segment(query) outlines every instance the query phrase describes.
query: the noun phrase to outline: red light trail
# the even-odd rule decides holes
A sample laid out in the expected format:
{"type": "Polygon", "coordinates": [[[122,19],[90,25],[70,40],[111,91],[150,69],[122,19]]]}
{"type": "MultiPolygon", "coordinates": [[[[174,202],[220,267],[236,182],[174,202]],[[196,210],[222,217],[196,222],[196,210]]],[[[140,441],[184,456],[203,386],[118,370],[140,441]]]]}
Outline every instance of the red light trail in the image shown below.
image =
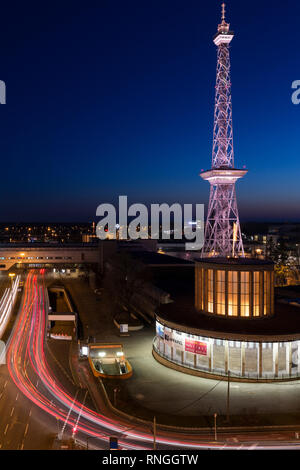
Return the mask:
{"type": "MultiPolygon", "coordinates": [[[[120,446],[125,449],[152,449],[153,435],[141,424],[138,430],[134,431],[131,424],[122,424],[115,420],[98,413],[84,405],[85,399],[81,402],[77,400],[77,395],[71,396],[57,380],[47,362],[44,351],[46,331],[47,302],[45,294],[44,272],[39,277],[31,270],[27,277],[24,289],[23,299],[18,317],[13,330],[7,352],[7,364],[9,372],[15,384],[25,396],[41,409],[63,423],[61,436],[68,425],[68,430],[76,434],[76,440],[85,443],[89,437],[97,438],[102,444],[108,442],[111,435],[118,435],[120,446]],[[38,377],[39,385],[33,385],[38,377]]],[[[209,448],[223,448],[225,444],[202,442],[196,442],[197,437],[189,436],[185,434],[184,438],[179,439],[180,433],[170,432],[161,432],[156,438],[157,443],[170,448],[186,448],[190,449],[209,448]]],[[[226,448],[236,448],[240,445],[227,445],[226,448]]]]}
{"type": "MultiPolygon", "coordinates": [[[[32,271],[28,274],[24,289],[24,294],[19,316],[15,325],[7,353],[7,363],[9,372],[14,382],[23,394],[40,408],[60,421],[65,423],[72,429],[76,428],[76,433],[81,432],[89,436],[97,437],[106,442],[112,434],[126,434],[127,438],[144,443],[146,447],[120,439],[120,446],[129,449],[140,449],[151,448],[153,438],[151,434],[129,431],[128,427],[120,425],[117,421],[104,416],[90,409],[72,397],[57,381],[46,360],[44,348],[46,328],[45,290],[42,272],[42,282],[38,281],[38,276],[32,271]],[[30,373],[27,368],[28,363],[43,384],[45,391],[35,385],[30,377],[30,373]]],[[[170,446],[201,447],[194,442],[181,442],[157,437],[157,442],[170,446]]]]}

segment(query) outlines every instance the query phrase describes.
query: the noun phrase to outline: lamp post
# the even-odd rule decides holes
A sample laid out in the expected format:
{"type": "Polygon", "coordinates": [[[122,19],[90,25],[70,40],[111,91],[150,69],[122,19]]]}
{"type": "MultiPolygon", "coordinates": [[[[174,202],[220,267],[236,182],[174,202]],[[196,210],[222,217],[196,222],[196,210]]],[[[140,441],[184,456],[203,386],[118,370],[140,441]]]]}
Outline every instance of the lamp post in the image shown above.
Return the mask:
{"type": "Polygon", "coordinates": [[[11,286],[13,289],[13,280],[15,276],[15,273],[9,273],[9,276],[11,280],[11,286]]]}
{"type": "MultiPolygon", "coordinates": [[[[153,450],[156,450],[157,448],[156,438],[157,436],[157,429],[156,417],[154,417],[153,422],[153,426],[154,427],[150,426],[151,431],[153,431],[153,450]]],[[[100,439],[101,437],[105,438],[109,440],[109,436],[105,435],[99,435],[97,436],[88,436],[86,440],[87,445],[86,446],[86,450],[89,450],[89,440],[94,439],[100,439]]],[[[121,433],[120,431],[121,436],[129,431],[136,429],[138,428],[136,426],[125,429],[121,433]]]]}
{"type": "Polygon", "coordinates": [[[217,441],[217,413],[214,413],[214,433],[215,441],[217,441]]]}
{"type": "Polygon", "coordinates": [[[228,378],[227,395],[227,421],[229,424],[230,416],[229,418],[230,412],[230,370],[228,370],[228,378]]]}
{"type": "Polygon", "coordinates": [[[120,391],[119,388],[115,387],[117,388],[114,388],[114,406],[116,409],[117,403],[117,393],[120,391]]]}
{"type": "Polygon", "coordinates": [[[156,418],[154,415],[153,424],[153,450],[156,450],[156,418]]]}
{"type": "Polygon", "coordinates": [[[11,307],[12,309],[13,297],[13,280],[15,276],[15,273],[9,273],[9,276],[11,280],[11,288],[10,297],[11,307]]]}
{"type": "MultiPolygon", "coordinates": [[[[157,450],[157,421],[155,416],[154,415],[153,422],[153,426],[151,425],[149,425],[149,429],[152,431],[153,435],[153,450],[157,450]]],[[[123,430],[121,434],[125,434],[129,431],[133,430],[138,429],[137,426],[132,427],[128,428],[125,430],[123,430]]]]}

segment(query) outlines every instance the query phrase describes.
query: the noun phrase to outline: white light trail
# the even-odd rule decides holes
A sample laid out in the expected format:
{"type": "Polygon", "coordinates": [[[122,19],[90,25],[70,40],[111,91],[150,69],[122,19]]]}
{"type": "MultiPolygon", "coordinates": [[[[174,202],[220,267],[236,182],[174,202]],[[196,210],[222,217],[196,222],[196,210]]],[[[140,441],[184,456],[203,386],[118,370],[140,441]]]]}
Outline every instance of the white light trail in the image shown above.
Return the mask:
{"type": "Polygon", "coordinates": [[[12,288],[6,288],[4,293],[0,301],[0,338],[2,338],[8,323],[10,319],[13,308],[16,298],[20,280],[20,275],[17,275],[13,283],[12,288]]]}

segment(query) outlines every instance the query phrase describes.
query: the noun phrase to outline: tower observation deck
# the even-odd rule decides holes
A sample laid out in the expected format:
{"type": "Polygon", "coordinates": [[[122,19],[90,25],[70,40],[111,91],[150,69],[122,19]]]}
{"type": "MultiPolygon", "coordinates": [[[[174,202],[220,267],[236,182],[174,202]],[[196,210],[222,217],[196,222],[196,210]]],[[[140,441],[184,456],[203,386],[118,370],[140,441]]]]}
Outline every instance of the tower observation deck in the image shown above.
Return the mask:
{"type": "Polygon", "coordinates": [[[160,305],[156,315],[156,336],[153,345],[153,355],[161,364],[182,372],[205,377],[216,378],[230,376],[230,380],[264,382],[300,379],[300,341],[299,308],[293,306],[277,303],[274,294],[274,265],[272,261],[247,258],[244,254],[235,193],[235,182],[248,171],[234,168],[229,46],[234,35],[225,19],[225,4],[222,4],[222,19],[214,39],[218,52],[213,148],[211,169],[200,174],[202,178],[210,183],[211,188],[204,245],[201,258],[195,260],[195,283],[190,285],[189,279],[181,279],[174,289],[171,302],[160,305]]]}
{"type": "Polygon", "coordinates": [[[225,4],[222,3],[222,20],[214,37],[214,42],[217,47],[217,66],[215,100],[213,140],[212,163],[211,169],[200,174],[202,178],[210,183],[210,196],[205,231],[205,241],[201,256],[234,257],[244,257],[244,252],[237,205],[235,187],[235,182],[246,174],[247,170],[235,169],[234,164],[234,158],[231,91],[230,70],[230,56],[229,47],[234,35],[225,19],[225,4]]]}

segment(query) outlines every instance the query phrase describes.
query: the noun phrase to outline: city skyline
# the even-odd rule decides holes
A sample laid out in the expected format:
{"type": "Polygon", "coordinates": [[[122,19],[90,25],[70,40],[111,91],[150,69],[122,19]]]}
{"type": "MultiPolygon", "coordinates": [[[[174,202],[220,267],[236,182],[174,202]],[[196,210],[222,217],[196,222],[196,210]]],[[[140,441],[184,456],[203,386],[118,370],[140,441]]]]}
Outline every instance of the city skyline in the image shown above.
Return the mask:
{"type": "Polygon", "coordinates": [[[300,380],[300,237],[298,133],[300,82],[297,78],[297,21],[300,8],[294,0],[263,6],[256,1],[247,4],[233,0],[201,4],[195,1],[111,2],[103,0],[81,4],[68,0],[41,5],[34,0],[25,6],[3,8],[3,74],[0,78],[2,124],[2,196],[0,204],[0,451],[35,451],[101,451],[81,454],[101,464],[127,465],[197,463],[202,450],[300,450],[300,415],[298,387],[300,380]],[[114,450],[131,451],[127,456],[110,455],[114,450]]]}
{"type": "MultiPolygon", "coordinates": [[[[103,202],[113,202],[122,194],[127,194],[131,202],[204,203],[207,210],[208,198],[207,189],[199,177],[200,171],[210,168],[212,143],[215,61],[215,47],[211,41],[219,15],[221,2],[216,1],[204,6],[192,0],[184,5],[180,1],[153,2],[149,6],[134,1],[127,5],[102,3],[96,7],[91,2],[82,6],[76,3],[60,5],[56,1],[49,6],[27,5],[15,12],[8,4],[4,8],[7,21],[0,34],[4,46],[1,52],[2,70],[1,78],[7,85],[7,104],[1,108],[2,156],[4,175],[0,208],[0,221],[81,221],[96,220],[96,207],[103,202]]],[[[242,185],[238,185],[240,220],[261,220],[265,221],[300,220],[298,174],[300,163],[297,157],[300,108],[291,102],[291,83],[300,77],[297,60],[297,19],[300,6],[294,1],[264,5],[254,0],[251,6],[232,0],[226,6],[235,37],[231,46],[232,65],[234,142],[236,166],[250,170],[242,185]],[[253,47],[253,31],[260,48],[253,47]],[[274,46],[274,34],[277,38],[280,23],[280,39],[274,46]]]]}

